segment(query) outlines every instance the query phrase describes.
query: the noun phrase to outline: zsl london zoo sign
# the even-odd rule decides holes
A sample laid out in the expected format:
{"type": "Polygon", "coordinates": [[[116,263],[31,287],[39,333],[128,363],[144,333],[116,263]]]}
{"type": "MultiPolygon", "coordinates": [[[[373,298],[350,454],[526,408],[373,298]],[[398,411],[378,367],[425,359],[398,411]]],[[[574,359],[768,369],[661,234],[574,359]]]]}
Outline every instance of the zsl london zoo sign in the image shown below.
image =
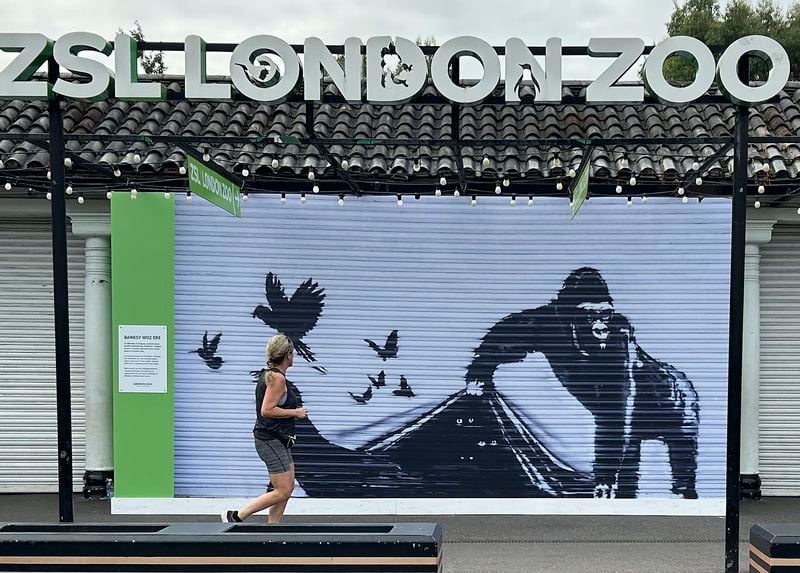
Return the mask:
{"type": "MultiPolygon", "coordinates": [[[[346,39],[342,64],[319,38],[308,37],[303,44],[303,62],[290,44],[272,35],[255,35],[235,46],[230,56],[230,82],[208,82],[206,75],[206,44],[200,36],[192,35],[185,38],[185,98],[191,100],[231,100],[233,88],[254,102],[281,103],[295,92],[302,77],[304,100],[320,102],[325,74],[349,103],[397,104],[413,100],[428,83],[428,67],[424,53],[414,42],[400,37],[380,36],[367,39],[365,51],[359,38],[346,39]]],[[[644,42],[637,38],[592,38],[586,47],[589,57],[609,59],[610,64],[586,89],[586,103],[642,103],[646,91],[664,103],[688,103],[704,95],[716,80],[721,90],[736,104],[756,104],[770,100],[783,89],[789,77],[790,63],[786,50],[770,37],[753,35],[741,38],[730,44],[716,61],[709,47],[695,38],[684,36],[671,37],[657,44],[644,62],[644,86],[617,84],[644,52],[644,42]],[[673,86],[663,75],[664,62],[673,55],[688,55],[698,63],[697,75],[689,85],[673,86]],[[756,56],[768,62],[771,69],[767,81],[754,87],[742,82],[737,73],[737,63],[745,56],[756,56]]],[[[39,33],[0,33],[0,50],[19,53],[0,73],[0,99],[50,99],[56,94],[68,98],[99,100],[114,96],[122,100],[166,100],[166,86],[156,81],[139,81],[136,65],[137,40],[125,34],[117,34],[113,44],[95,33],[71,32],[54,41],[39,33]],[[53,85],[34,74],[50,56],[72,76],[58,78],[53,85]],[[113,53],[113,71],[102,62],[84,56],[113,53]]],[[[449,101],[464,104],[478,103],[492,94],[501,80],[501,59],[491,45],[477,37],[463,36],[449,40],[436,50],[430,62],[430,80],[437,91],[449,101]],[[452,60],[459,56],[472,56],[482,64],[482,76],[467,86],[456,85],[447,70],[452,60]]],[[[543,68],[520,38],[510,38],[505,45],[504,101],[520,102],[519,88],[528,73],[537,86],[535,101],[541,103],[560,103],[562,84],[562,41],[552,37],[546,42],[543,68]]]]}

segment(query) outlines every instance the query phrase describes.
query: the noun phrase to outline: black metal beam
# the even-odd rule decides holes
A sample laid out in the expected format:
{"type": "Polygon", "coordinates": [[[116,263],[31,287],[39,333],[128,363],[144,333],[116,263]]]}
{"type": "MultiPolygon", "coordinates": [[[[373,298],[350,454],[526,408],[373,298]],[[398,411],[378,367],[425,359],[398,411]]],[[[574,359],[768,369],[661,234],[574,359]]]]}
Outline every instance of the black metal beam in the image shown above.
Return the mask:
{"type": "MultiPolygon", "coordinates": [[[[51,214],[52,222],[52,246],[54,295],[57,430],[58,452],[59,522],[73,522],[72,483],[72,448],[69,328],[67,250],[66,229],[66,208],[64,170],[64,143],[63,116],[60,98],[54,98],[48,103],[49,119],[49,129],[52,188],[51,214]]],[[[52,57],[48,62],[48,80],[54,83],[60,74],[58,65],[52,57]]]]}
{"type": "MultiPolygon", "coordinates": [[[[746,232],[747,184],[749,110],[748,106],[737,106],[735,119],[734,172],[732,198],[731,259],[729,321],[727,426],[726,471],[726,512],[725,573],[739,573],[740,489],[742,361],[743,333],[745,248],[746,232]]],[[[739,76],[747,85],[749,78],[749,58],[742,58],[739,63],[739,76]]]]}

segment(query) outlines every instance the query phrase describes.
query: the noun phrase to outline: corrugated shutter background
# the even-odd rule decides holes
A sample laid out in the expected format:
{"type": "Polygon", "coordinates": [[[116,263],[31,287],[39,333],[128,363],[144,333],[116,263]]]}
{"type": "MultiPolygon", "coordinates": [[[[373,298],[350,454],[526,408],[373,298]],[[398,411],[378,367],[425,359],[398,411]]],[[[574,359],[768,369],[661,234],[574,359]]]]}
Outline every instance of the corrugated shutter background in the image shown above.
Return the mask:
{"type": "MultiPolygon", "coordinates": [[[[49,221],[8,222],[0,219],[0,352],[0,492],[41,492],[58,491],[57,442],[51,229],[49,221]]],[[[84,241],[68,234],[68,258],[70,301],[70,315],[74,489],[80,492],[84,470],[85,444],[83,348],[84,241]]]]}
{"type": "MultiPolygon", "coordinates": [[[[634,324],[638,343],[652,356],[686,373],[700,394],[701,412],[698,488],[700,497],[723,497],[724,489],[730,227],[730,203],[722,199],[687,205],[671,199],[654,199],[627,209],[624,200],[593,198],[571,222],[566,200],[544,198],[527,208],[524,199],[512,208],[507,197],[482,198],[474,209],[467,198],[407,198],[399,208],[394,197],[350,199],[340,208],[335,197],[310,196],[305,206],[294,197],[283,207],[276,197],[256,196],[243,206],[243,219],[236,219],[201,201],[178,203],[176,220],[176,494],[206,496],[248,495],[262,491],[267,475],[253,448],[251,432],[255,409],[250,371],[263,367],[265,342],[276,332],[251,315],[256,305],[265,304],[265,275],[272,271],[282,282],[288,297],[310,276],[326,291],[325,307],[318,324],[304,339],[328,373],[323,376],[297,355],[289,377],[302,392],[312,421],[326,441],[351,450],[404,427],[465,386],[464,375],[474,350],[487,329],[508,314],[548,304],[572,270],[587,265],[601,270],[617,307],[634,324]],[[222,333],[218,354],[225,360],[220,370],[210,370],[192,350],[199,347],[204,333],[222,333]],[[383,362],[362,340],[368,337],[382,345],[393,328],[400,332],[397,358],[383,362]],[[382,369],[387,387],[375,390],[368,405],[357,404],[348,393],[361,393],[382,369]],[[392,395],[403,375],[417,394],[412,398],[392,395]]],[[[533,385],[532,364],[526,362],[498,370],[498,387],[550,435],[575,467],[592,469],[594,426],[592,416],[557,383],[544,379],[533,385]]],[[[670,497],[669,468],[665,446],[646,441],[639,496],[670,497]]],[[[320,473],[347,458],[318,456],[320,473]]]]}
{"type": "Polygon", "coordinates": [[[800,495],[800,327],[800,225],[775,225],[770,242],[762,246],[760,266],[761,286],[761,350],[759,425],[759,469],[762,480],[762,492],[766,495],[800,495]]]}

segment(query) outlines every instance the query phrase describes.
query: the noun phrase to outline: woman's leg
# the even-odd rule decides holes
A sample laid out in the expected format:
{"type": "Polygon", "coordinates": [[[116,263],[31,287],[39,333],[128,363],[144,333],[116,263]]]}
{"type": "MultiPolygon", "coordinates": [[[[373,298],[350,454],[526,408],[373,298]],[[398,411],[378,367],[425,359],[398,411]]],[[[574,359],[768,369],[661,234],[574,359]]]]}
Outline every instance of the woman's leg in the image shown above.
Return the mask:
{"type": "MultiPolygon", "coordinates": [[[[268,523],[276,523],[280,522],[284,513],[289,498],[273,505],[269,509],[268,523]]],[[[294,465],[292,464],[289,471],[292,488],[294,487],[295,476],[294,465]]]]}
{"type": "Polygon", "coordinates": [[[270,474],[270,479],[275,490],[266,493],[254,499],[238,511],[238,515],[242,520],[259,511],[281,504],[285,505],[291,495],[294,485],[294,477],[293,466],[290,466],[290,470],[278,473],[274,473],[270,474]]]}

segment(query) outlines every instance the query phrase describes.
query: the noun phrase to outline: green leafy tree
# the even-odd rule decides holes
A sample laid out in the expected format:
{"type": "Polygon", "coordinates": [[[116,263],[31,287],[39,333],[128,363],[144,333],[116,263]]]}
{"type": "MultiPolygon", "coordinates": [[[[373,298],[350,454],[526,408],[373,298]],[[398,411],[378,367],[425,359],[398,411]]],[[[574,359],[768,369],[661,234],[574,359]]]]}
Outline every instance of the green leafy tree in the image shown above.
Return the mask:
{"type": "MultiPolygon", "coordinates": [[[[147,74],[164,74],[167,68],[164,61],[163,51],[151,52],[145,52],[139,49],[137,56],[143,71],[147,74]]],[[[139,42],[144,41],[144,33],[141,25],[137,19],[134,23],[134,28],[130,29],[127,33],[139,42]]],[[[120,27],[117,32],[124,33],[120,27]]]]}
{"type": "MultiPolygon", "coordinates": [[[[796,0],[785,12],[772,0],[759,0],[756,4],[743,0],[731,0],[723,10],[718,0],[687,0],[681,4],[676,3],[666,30],[669,36],[685,35],[695,37],[708,45],[724,47],[741,37],[754,34],[772,37],[785,46],[790,58],[792,79],[800,79],[800,5],[796,0]]],[[[669,80],[678,83],[691,81],[695,76],[697,65],[693,58],[674,56],[667,60],[664,67],[665,77],[669,80]]],[[[767,62],[753,57],[750,64],[750,79],[758,81],[765,80],[769,72],[767,62]]]]}

